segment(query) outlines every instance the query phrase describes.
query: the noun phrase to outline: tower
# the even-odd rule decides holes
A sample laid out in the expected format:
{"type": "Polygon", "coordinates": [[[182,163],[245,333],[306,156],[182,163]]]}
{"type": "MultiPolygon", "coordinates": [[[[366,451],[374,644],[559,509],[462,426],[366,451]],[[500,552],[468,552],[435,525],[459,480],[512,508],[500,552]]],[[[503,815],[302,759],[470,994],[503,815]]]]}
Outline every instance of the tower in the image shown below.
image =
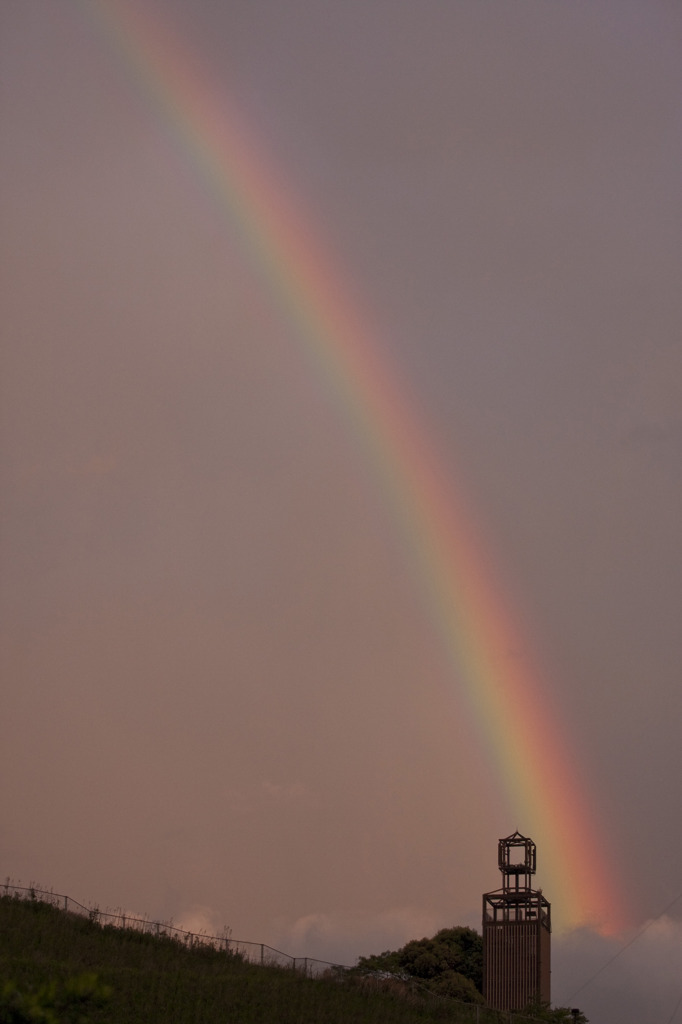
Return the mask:
{"type": "Polygon", "coordinates": [[[551,926],[550,905],[540,890],[531,889],[531,881],[536,869],[536,845],[517,831],[498,842],[498,863],[502,876],[502,887],[483,896],[484,997],[492,1008],[507,1010],[521,1010],[531,1002],[550,1002],[550,942],[551,926]]]}

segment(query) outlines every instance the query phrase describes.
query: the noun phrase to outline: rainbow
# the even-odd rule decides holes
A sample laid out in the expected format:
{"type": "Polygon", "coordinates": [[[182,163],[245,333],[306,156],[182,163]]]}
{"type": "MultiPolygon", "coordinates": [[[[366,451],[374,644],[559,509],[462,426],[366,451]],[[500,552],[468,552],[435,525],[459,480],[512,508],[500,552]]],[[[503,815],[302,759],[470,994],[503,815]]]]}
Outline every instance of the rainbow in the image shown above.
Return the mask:
{"type": "Polygon", "coordinates": [[[95,18],[101,31],[219,206],[282,312],[292,324],[308,356],[338,400],[380,480],[443,641],[459,697],[465,701],[492,756],[510,811],[509,822],[500,825],[500,834],[519,829],[532,835],[541,850],[541,867],[560,927],[590,924],[608,932],[622,928],[627,915],[605,839],[591,811],[571,753],[551,711],[538,668],[510,653],[526,647],[459,492],[454,490],[403,386],[383,353],[380,336],[351,295],[342,275],[260,150],[248,126],[161,13],[154,13],[148,0],[77,0],[84,13],[95,18]]]}

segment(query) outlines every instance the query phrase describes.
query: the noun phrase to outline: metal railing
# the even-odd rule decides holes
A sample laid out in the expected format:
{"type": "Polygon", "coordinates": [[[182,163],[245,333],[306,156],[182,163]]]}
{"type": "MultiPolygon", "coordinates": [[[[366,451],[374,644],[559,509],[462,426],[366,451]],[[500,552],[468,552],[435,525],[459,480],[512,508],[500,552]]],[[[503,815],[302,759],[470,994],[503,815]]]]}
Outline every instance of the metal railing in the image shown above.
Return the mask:
{"type": "Polygon", "coordinates": [[[166,936],[180,942],[190,948],[208,947],[241,957],[252,963],[290,968],[315,978],[328,973],[350,970],[347,966],[308,957],[295,957],[265,944],[233,939],[227,932],[219,936],[210,935],[204,932],[194,932],[177,927],[171,923],[157,921],[120,911],[102,910],[96,906],[88,907],[68,896],[30,886],[18,886],[8,880],[0,886],[0,895],[47,903],[64,911],[86,917],[93,922],[123,929],[129,929],[156,936],[166,936]]]}

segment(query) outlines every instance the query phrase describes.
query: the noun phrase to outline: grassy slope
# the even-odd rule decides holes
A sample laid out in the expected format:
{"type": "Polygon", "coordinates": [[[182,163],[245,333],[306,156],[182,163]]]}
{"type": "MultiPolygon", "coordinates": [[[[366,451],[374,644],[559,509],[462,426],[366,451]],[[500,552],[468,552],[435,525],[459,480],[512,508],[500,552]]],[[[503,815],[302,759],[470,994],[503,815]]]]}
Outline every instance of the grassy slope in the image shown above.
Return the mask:
{"type": "MultiPolygon", "coordinates": [[[[0,982],[12,978],[22,990],[92,971],[115,991],[108,1006],[93,1011],[91,1020],[119,1024],[267,1024],[431,1024],[437,1022],[463,1024],[475,1021],[475,1010],[444,1000],[412,998],[362,988],[356,979],[335,980],[306,978],[293,971],[249,964],[209,948],[188,949],[173,940],[99,925],[42,903],[4,897],[0,899],[0,982]]],[[[481,1024],[492,1022],[497,1015],[480,1012],[481,1024]]]]}

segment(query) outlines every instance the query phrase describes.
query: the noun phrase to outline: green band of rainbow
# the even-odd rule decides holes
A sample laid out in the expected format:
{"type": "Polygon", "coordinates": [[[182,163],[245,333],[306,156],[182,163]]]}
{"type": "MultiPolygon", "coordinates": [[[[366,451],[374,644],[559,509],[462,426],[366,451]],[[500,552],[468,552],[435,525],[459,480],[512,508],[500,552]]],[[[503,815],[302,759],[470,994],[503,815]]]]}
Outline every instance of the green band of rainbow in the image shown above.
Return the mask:
{"type": "Polygon", "coordinates": [[[588,922],[609,931],[622,927],[627,913],[605,848],[604,833],[592,816],[570,750],[550,712],[537,669],[509,653],[525,647],[493,575],[460,494],[453,491],[435,451],[381,350],[378,335],[347,293],[340,275],[258,150],[242,118],[210,81],[185,42],[173,34],[166,20],[140,0],[79,0],[82,9],[95,17],[146,98],[194,166],[241,242],[317,367],[333,389],[378,475],[428,599],[451,665],[456,694],[465,699],[494,762],[512,814],[501,830],[529,832],[540,846],[543,872],[559,923],[565,927],[588,922]]]}

